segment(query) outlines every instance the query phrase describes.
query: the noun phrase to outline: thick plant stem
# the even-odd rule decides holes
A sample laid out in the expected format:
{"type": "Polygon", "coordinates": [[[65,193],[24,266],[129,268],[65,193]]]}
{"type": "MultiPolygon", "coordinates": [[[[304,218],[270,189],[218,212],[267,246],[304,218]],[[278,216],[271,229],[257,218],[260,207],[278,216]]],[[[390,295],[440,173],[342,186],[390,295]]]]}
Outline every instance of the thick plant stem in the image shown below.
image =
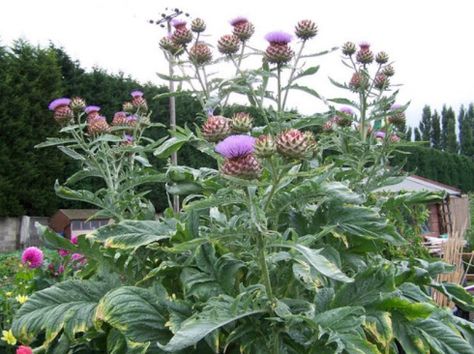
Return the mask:
{"type": "Polygon", "coordinates": [[[283,99],[282,108],[283,110],[286,106],[286,104],[289,92],[289,87],[292,83],[295,72],[296,72],[297,66],[301,57],[306,41],[303,41],[298,52],[297,56],[296,56],[294,65],[291,71],[284,97],[283,99]]]}
{"type": "Polygon", "coordinates": [[[281,80],[281,66],[279,63],[277,66],[277,95],[278,113],[281,113],[282,108],[281,95],[282,97],[281,80]]]}
{"type": "Polygon", "coordinates": [[[258,231],[257,236],[258,261],[259,261],[262,274],[263,282],[266,290],[267,296],[269,300],[273,301],[273,295],[271,283],[268,269],[266,261],[265,242],[263,235],[258,231]]]}
{"type": "MultiPolygon", "coordinates": [[[[237,64],[235,64],[235,60],[231,55],[230,57],[236,67],[236,71],[234,76],[235,76],[240,73],[241,73],[241,69],[240,69],[242,62],[246,45],[246,43],[244,40],[242,43],[241,53],[240,51],[239,58],[237,64]]],[[[230,97],[230,91],[227,95],[223,105],[224,107],[227,106],[228,101],[230,97]]]]}

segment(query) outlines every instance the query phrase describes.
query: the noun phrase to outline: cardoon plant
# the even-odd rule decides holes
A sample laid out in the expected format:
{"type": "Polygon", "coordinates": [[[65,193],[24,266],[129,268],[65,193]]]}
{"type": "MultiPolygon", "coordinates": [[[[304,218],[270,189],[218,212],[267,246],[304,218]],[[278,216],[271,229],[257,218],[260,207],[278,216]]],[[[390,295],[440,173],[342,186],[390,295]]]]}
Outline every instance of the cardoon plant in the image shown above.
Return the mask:
{"type": "MultiPolygon", "coordinates": [[[[439,196],[423,193],[382,196],[376,189],[392,181],[398,166],[390,166],[388,158],[395,147],[404,106],[393,106],[396,96],[389,81],[378,75],[394,72],[385,53],[375,55],[367,42],[358,47],[348,41],[341,50],[352,72],[346,83],[332,82],[356,98],[327,99],[298,80],[316,74],[319,66],[306,66],[306,61],[322,54],[303,52],[317,33],[317,24],[305,19],[295,26],[295,37],[300,41],[296,56],[289,45],[292,36],[285,32],[273,32],[266,37],[270,45],[263,51],[252,47],[253,24],[244,16],[232,20],[233,33],[219,38],[217,49],[223,56],[217,59],[200,37],[202,21],[193,21],[190,31],[184,21],[176,21],[173,35],[159,43],[171,65],[183,75],[163,78],[183,82],[200,99],[205,119],[197,123],[194,131],[179,128],[154,149],[155,156],[165,159],[186,143],[216,159],[220,169],[169,166],[165,176],[168,194],[183,196],[180,210],[166,209],[158,220],[123,220],[78,237],[77,245],[66,243],[48,230],[43,236],[51,244],[85,256],[89,265],[82,281],[67,281],[32,295],[20,310],[11,328],[25,344],[33,343],[43,350],[64,350],[93,353],[331,353],[473,353],[474,325],[453,315],[449,309],[439,308],[430,297],[433,288],[446,295],[460,308],[474,310],[474,299],[458,285],[437,282],[436,276],[453,268],[442,262],[405,256],[403,250],[410,247],[397,213],[419,202],[438,200],[439,196]],[[327,112],[308,116],[286,110],[286,98],[293,89],[313,96],[328,104],[327,112]],[[265,118],[262,126],[244,112],[225,117],[230,94],[242,95],[265,118]],[[229,78],[208,74],[215,61],[228,63],[235,68],[235,76],[229,78]],[[249,54],[261,56],[262,66],[254,69],[246,67],[249,54]]],[[[141,116],[128,129],[133,146],[140,147],[141,116]]],[[[131,160],[136,150],[126,145],[119,144],[106,147],[115,153],[126,151],[131,160]]],[[[100,138],[86,136],[86,143],[100,145],[100,138]]],[[[75,134],[84,134],[82,125],[68,127],[75,134]]],[[[109,189],[107,196],[113,198],[117,189],[109,189]]],[[[131,184],[141,178],[130,174],[131,184]]]]}

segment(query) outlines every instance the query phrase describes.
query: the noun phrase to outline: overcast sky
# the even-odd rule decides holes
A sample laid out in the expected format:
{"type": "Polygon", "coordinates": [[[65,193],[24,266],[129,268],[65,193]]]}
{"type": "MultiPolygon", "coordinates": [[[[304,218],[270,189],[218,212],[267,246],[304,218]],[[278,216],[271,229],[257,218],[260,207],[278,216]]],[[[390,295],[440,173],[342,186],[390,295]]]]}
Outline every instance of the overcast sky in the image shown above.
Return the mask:
{"type": "MultiPolygon", "coordinates": [[[[190,0],[161,1],[155,0],[84,0],[80,1],[60,0],[3,0],[0,15],[0,38],[3,45],[9,45],[13,39],[24,38],[35,44],[47,45],[49,41],[64,47],[66,52],[88,69],[95,65],[115,73],[122,71],[141,81],[151,81],[157,84],[165,83],[156,76],[157,71],[166,72],[166,64],[158,46],[158,41],[164,34],[163,30],[148,23],[148,19],[156,19],[165,7],[177,7],[189,12],[192,16],[204,18],[209,26],[207,32],[215,36],[207,39],[214,44],[218,37],[231,32],[229,20],[238,15],[244,15],[256,25],[256,32],[251,43],[262,48],[265,44],[263,37],[268,31],[281,30],[293,32],[294,25],[301,19],[312,19],[319,25],[319,34],[311,44],[311,51],[318,51],[339,45],[349,40],[356,42],[368,41],[374,51],[385,50],[395,62],[396,75],[391,82],[404,84],[400,89],[399,102],[404,103],[411,100],[411,105],[407,113],[411,124],[418,122],[423,104],[430,104],[432,108],[440,109],[443,103],[453,106],[457,111],[460,104],[467,104],[474,101],[474,20],[474,4],[473,0],[432,1],[414,0],[385,1],[381,0],[279,1],[238,0],[234,1],[190,0]]],[[[323,68],[309,84],[328,97],[348,94],[332,88],[326,77],[348,80],[351,74],[340,62],[340,53],[336,52],[315,61],[323,68]]],[[[289,103],[303,112],[308,113],[324,109],[310,96],[301,94],[293,96],[289,103]]]]}

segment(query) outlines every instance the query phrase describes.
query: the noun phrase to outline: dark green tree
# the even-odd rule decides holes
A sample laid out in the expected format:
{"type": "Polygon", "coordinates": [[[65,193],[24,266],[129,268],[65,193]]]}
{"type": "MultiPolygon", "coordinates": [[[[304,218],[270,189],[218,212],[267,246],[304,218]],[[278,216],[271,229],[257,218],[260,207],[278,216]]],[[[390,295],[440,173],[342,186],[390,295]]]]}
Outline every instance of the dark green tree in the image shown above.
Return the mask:
{"type": "Polygon", "coordinates": [[[446,151],[447,147],[448,126],[448,109],[446,105],[443,105],[441,112],[441,149],[445,151],[446,151]]]}
{"type": "Polygon", "coordinates": [[[436,149],[441,149],[441,136],[440,119],[439,115],[436,110],[435,110],[432,117],[432,121],[431,140],[431,146],[436,149]]]}
{"type": "Polygon", "coordinates": [[[405,140],[410,141],[412,141],[413,130],[412,127],[408,127],[408,128],[405,134],[405,140]]]}
{"type": "Polygon", "coordinates": [[[421,141],[422,139],[422,135],[419,128],[417,126],[414,131],[414,140],[417,141],[421,141]]]}
{"type": "Polygon", "coordinates": [[[419,129],[421,133],[421,139],[424,141],[430,142],[431,132],[431,117],[432,115],[430,106],[426,105],[425,105],[422,112],[422,118],[419,124],[419,129]]]}
{"type": "Polygon", "coordinates": [[[446,138],[446,151],[452,153],[457,153],[458,151],[458,147],[456,129],[456,123],[455,114],[454,110],[450,107],[449,107],[446,112],[447,123],[446,138]]]}
{"type": "Polygon", "coordinates": [[[460,153],[469,157],[472,150],[473,140],[472,132],[473,134],[471,122],[469,120],[468,113],[462,105],[459,111],[458,117],[458,121],[460,132],[459,136],[460,144],[460,153]]]}

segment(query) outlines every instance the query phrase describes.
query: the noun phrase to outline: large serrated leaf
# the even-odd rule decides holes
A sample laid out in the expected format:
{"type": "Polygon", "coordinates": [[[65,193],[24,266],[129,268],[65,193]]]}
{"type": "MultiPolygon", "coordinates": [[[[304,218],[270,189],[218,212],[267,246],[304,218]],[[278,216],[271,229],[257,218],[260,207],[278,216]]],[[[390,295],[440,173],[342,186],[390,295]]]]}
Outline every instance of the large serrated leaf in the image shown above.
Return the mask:
{"type": "Polygon", "coordinates": [[[194,345],[209,334],[218,329],[242,318],[264,313],[267,310],[260,308],[255,304],[250,308],[243,307],[241,302],[236,302],[236,300],[228,296],[222,296],[211,301],[204,307],[203,311],[182,322],[180,328],[166,345],[158,344],[161,349],[170,352],[174,352],[194,345]]]}
{"type": "Polygon", "coordinates": [[[167,312],[161,301],[151,290],[132,286],[124,286],[107,293],[100,301],[97,307],[96,315],[94,320],[98,322],[106,322],[114,328],[119,331],[127,338],[135,342],[141,342],[141,343],[159,340],[168,340],[171,336],[171,332],[165,327],[167,312]]]}
{"type": "Polygon", "coordinates": [[[124,249],[132,249],[170,238],[176,231],[174,224],[172,224],[156,221],[144,221],[126,220],[119,223],[108,225],[95,230],[86,237],[104,243],[105,247],[124,249]]]}
{"type": "Polygon", "coordinates": [[[48,343],[54,340],[62,329],[69,338],[73,338],[76,333],[84,332],[93,327],[93,319],[97,305],[102,296],[110,290],[110,285],[106,283],[102,282],[83,280],[69,280],[40,291],[35,292],[19,310],[16,314],[12,325],[12,329],[16,337],[25,342],[30,342],[41,332],[45,331],[45,342],[48,343]]]}

